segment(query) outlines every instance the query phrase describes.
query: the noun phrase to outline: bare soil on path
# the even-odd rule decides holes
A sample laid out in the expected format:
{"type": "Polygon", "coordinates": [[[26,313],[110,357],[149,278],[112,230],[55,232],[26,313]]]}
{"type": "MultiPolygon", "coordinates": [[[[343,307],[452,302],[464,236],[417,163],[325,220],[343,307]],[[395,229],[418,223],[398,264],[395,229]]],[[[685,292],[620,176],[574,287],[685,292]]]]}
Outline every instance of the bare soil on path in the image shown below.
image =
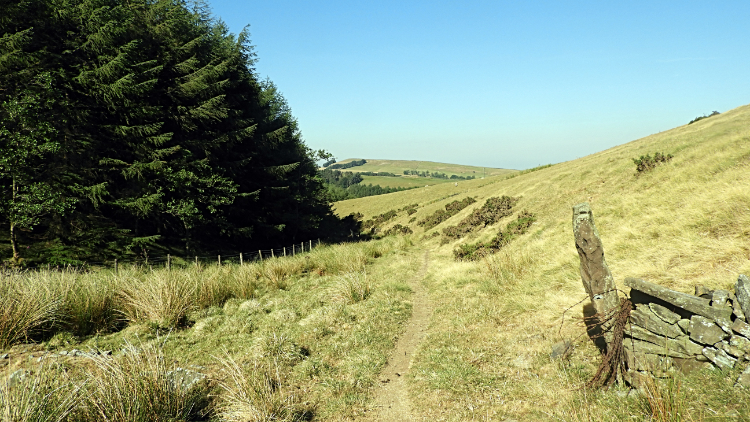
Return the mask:
{"type": "Polygon", "coordinates": [[[412,316],[407,323],[405,332],[400,336],[394,350],[382,372],[379,378],[380,384],[375,391],[374,406],[368,412],[365,421],[410,421],[416,419],[411,412],[405,376],[411,365],[412,356],[421,342],[426,332],[432,312],[427,291],[422,285],[422,281],[426,275],[429,263],[429,253],[425,251],[422,266],[418,273],[409,283],[414,293],[413,300],[412,316]]]}

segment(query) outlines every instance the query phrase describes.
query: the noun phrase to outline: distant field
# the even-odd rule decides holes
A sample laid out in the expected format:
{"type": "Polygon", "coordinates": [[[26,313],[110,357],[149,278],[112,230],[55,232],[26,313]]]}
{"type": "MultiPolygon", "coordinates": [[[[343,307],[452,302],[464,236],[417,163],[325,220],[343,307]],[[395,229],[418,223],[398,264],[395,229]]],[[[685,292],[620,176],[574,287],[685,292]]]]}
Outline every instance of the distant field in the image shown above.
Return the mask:
{"type": "MultiPolygon", "coordinates": [[[[368,184],[379,185],[383,187],[423,187],[427,185],[435,185],[437,184],[463,182],[460,180],[441,179],[431,178],[424,178],[413,176],[392,177],[382,176],[362,176],[363,180],[362,184],[368,184]]],[[[354,169],[345,169],[349,171],[354,169]]]]}
{"type": "MultiPolygon", "coordinates": [[[[352,167],[343,171],[376,172],[389,172],[403,175],[403,170],[411,170],[437,172],[448,174],[446,175],[473,176],[480,178],[484,175],[486,176],[505,175],[515,172],[518,170],[493,168],[487,167],[486,168],[473,166],[432,162],[428,161],[394,160],[388,160],[366,159],[367,163],[362,166],[352,167]]],[[[336,163],[343,164],[359,158],[350,158],[336,163]]]]}

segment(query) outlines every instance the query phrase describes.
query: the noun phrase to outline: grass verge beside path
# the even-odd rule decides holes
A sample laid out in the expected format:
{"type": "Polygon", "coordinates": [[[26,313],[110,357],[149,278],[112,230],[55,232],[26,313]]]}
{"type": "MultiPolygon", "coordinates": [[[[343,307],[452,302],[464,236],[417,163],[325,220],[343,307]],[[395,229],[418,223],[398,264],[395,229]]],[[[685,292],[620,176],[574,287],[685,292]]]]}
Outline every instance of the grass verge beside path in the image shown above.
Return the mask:
{"type": "MultiPolygon", "coordinates": [[[[201,416],[184,410],[193,406],[206,410],[214,420],[350,420],[365,409],[378,374],[411,312],[411,290],[406,282],[421,266],[421,252],[415,250],[409,238],[393,237],[373,242],[323,247],[310,254],[240,267],[230,266],[143,274],[125,273],[119,278],[101,273],[108,281],[100,294],[112,293],[112,308],[129,321],[127,327],[82,336],[65,330],[66,325],[42,325],[38,334],[47,340],[31,349],[24,345],[7,349],[10,364],[0,368],[0,380],[9,380],[8,375],[20,371],[25,374],[19,382],[0,381],[0,408],[12,409],[36,403],[41,408],[46,396],[25,397],[26,404],[18,403],[15,391],[38,379],[42,363],[67,367],[70,381],[54,387],[62,401],[73,400],[72,411],[80,421],[98,420],[104,414],[123,415],[122,406],[149,406],[149,420],[195,420],[201,416]],[[176,391],[170,374],[180,367],[207,375],[197,394],[176,391]],[[63,357],[56,352],[71,350],[113,350],[112,356],[63,357]],[[128,387],[140,383],[160,392],[158,403],[128,387]],[[165,316],[144,311],[172,304],[179,313],[165,316]],[[192,298],[190,307],[166,294],[170,290],[192,298]],[[144,361],[143,372],[127,372],[134,361],[144,361]],[[111,375],[123,372],[117,383],[111,375]],[[183,288],[175,289],[174,283],[183,283],[183,288]],[[99,396],[113,398],[97,402],[99,396]]],[[[47,290],[66,291],[58,286],[90,286],[92,274],[67,274],[78,283],[55,281],[47,290]]],[[[69,307],[58,306],[60,319],[69,307]]]]}

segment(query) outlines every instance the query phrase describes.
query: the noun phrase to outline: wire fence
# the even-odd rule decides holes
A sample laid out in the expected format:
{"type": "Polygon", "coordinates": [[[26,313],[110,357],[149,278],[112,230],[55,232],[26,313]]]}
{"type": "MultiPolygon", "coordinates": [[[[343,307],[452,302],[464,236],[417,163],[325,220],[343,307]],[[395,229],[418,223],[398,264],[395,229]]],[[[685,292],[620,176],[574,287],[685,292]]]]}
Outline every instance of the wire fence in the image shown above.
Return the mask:
{"type": "MultiPolygon", "coordinates": [[[[143,267],[152,269],[159,268],[186,267],[192,265],[198,266],[210,264],[225,265],[241,265],[245,263],[281,257],[289,257],[308,252],[322,244],[319,239],[297,243],[279,248],[265,249],[227,254],[184,256],[168,254],[164,256],[150,256],[146,254],[131,257],[91,262],[87,261],[77,265],[67,265],[63,266],[47,264],[46,270],[76,269],[83,270],[99,267],[111,268],[116,271],[123,265],[143,267]]],[[[44,265],[36,268],[43,269],[44,265]]]]}

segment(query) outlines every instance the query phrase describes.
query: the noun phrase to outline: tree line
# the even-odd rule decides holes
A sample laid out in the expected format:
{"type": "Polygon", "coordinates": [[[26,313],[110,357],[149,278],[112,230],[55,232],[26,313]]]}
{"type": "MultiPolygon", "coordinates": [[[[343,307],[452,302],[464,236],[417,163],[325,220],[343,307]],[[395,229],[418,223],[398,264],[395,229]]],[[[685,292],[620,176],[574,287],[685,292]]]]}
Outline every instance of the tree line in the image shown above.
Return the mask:
{"type": "Polygon", "coordinates": [[[444,173],[436,172],[425,171],[409,170],[404,170],[404,175],[415,175],[419,177],[428,178],[428,177],[441,179],[460,180],[470,180],[475,179],[475,176],[465,176],[453,175],[449,176],[444,173]]]}
{"type": "Polygon", "coordinates": [[[266,247],[350,232],[331,212],[331,197],[317,171],[316,160],[330,158],[330,154],[310,149],[303,140],[298,124],[280,90],[268,79],[263,79],[254,71],[256,58],[247,30],[231,35],[224,23],[210,15],[206,3],[175,0],[0,0],[0,221],[4,221],[10,251],[16,264],[23,259],[62,263],[146,253],[149,249],[176,250],[187,253],[266,247]]]}
{"type": "Polygon", "coordinates": [[[372,175],[372,172],[343,172],[339,170],[334,170],[327,168],[319,171],[319,173],[325,184],[330,198],[334,201],[338,201],[401,191],[411,189],[404,187],[382,187],[379,185],[366,184],[368,185],[360,184],[363,180],[362,175],[372,175]]]}

